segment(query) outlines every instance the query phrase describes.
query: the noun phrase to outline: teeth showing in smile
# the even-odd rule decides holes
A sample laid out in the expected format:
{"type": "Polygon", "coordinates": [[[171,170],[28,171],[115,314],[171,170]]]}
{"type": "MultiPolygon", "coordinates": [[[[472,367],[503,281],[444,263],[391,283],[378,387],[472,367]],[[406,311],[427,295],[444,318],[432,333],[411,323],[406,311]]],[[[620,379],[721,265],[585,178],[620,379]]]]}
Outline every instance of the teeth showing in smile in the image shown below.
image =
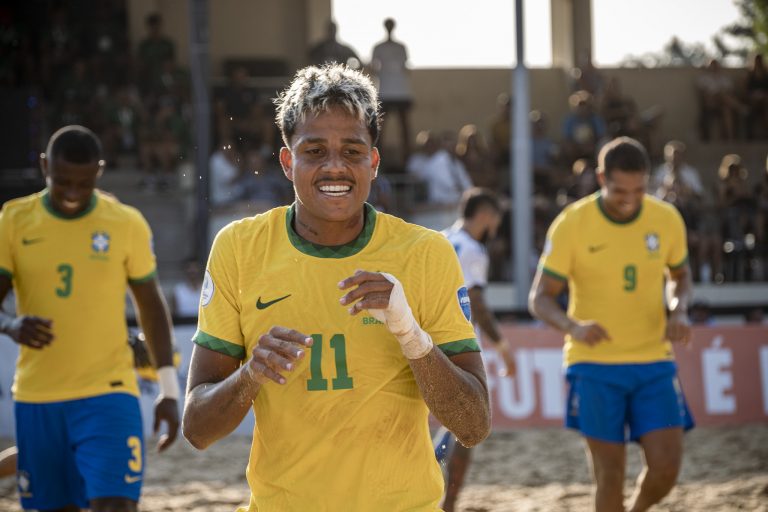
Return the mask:
{"type": "Polygon", "coordinates": [[[351,187],[347,185],[324,185],[319,187],[322,192],[329,195],[334,196],[340,196],[344,195],[350,191],[351,187]]]}

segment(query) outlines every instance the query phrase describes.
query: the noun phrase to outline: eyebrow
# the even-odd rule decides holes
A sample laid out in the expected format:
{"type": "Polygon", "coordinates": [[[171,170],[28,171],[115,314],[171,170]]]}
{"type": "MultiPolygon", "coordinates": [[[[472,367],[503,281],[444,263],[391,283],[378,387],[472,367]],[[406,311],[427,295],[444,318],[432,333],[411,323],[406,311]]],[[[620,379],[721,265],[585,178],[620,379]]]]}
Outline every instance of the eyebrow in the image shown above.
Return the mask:
{"type": "MultiPolygon", "coordinates": [[[[306,138],[299,141],[299,144],[314,143],[326,143],[327,139],[320,137],[309,137],[311,138],[306,138]]],[[[350,144],[354,144],[367,145],[367,143],[364,139],[360,138],[343,138],[341,143],[350,144]]]]}

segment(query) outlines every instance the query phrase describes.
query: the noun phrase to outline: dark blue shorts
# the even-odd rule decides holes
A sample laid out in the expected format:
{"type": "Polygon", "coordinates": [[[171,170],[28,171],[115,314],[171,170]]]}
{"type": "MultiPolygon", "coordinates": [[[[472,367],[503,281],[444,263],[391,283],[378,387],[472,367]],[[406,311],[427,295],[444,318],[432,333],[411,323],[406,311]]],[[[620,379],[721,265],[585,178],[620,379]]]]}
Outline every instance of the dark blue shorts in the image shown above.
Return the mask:
{"type": "Polygon", "coordinates": [[[580,363],[569,366],[566,372],[568,387],[567,409],[565,423],[567,427],[578,430],[585,436],[608,442],[624,443],[629,440],[636,441],[645,434],[654,430],[677,427],[687,430],[693,428],[694,423],[687,406],[677,375],[675,362],[669,361],[641,364],[612,364],[580,363]]]}
{"type": "Polygon", "coordinates": [[[124,497],[138,502],[142,485],[144,453],[141,413],[137,397],[124,393],[115,393],[88,398],[48,403],[15,403],[16,432],[18,449],[18,488],[23,509],[55,509],[73,504],[87,509],[90,499],[108,497],[124,497]]]}

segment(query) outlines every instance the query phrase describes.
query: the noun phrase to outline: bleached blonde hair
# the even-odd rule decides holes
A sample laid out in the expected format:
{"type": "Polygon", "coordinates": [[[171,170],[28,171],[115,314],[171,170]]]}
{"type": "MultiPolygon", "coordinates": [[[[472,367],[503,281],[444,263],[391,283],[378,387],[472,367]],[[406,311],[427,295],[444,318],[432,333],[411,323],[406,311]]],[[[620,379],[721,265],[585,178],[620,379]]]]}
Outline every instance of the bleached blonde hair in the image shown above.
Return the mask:
{"type": "Polygon", "coordinates": [[[369,132],[372,144],[376,144],[379,135],[381,114],[376,90],[371,80],[364,74],[340,64],[326,64],[320,67],[310,66],[298,71],[288,88],[278,95],[274,102],[276,106],[276,121],[286,146],[290,147],[291,139],[298,124],[306,119],[307,114],[317,114],[328,110],[334,106],[340,106],[363,121],[369,132]]]}

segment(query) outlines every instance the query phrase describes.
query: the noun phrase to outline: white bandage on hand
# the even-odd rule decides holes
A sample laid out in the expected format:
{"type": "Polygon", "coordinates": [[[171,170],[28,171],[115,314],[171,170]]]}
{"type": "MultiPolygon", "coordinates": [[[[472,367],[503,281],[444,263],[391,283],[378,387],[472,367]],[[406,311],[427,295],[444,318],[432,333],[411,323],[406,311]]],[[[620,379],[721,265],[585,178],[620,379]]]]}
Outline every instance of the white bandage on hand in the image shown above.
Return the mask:
{"type": "Polygon", "coordinates": [[[171,399],[178,400],[180,395],[180,388],[176,368],[172,366],[163,366],[157,370],[157,374],[159,387],[159,394],[158,399],[168,398],[171,399]]]}
{"type": "Polygon", "coordinates": [[[422,330],[417,322],[407,301],[402,284],[391,274],[381,272],[383,276],[394,285],[389,298],[387,309],[370,309],[369,313],[378,320],[384,323],[392,334],[398,339],[403,353],[407,359],[418,359],[428,354],[433,349],[433,343],[429,334],[422,330]]]}

